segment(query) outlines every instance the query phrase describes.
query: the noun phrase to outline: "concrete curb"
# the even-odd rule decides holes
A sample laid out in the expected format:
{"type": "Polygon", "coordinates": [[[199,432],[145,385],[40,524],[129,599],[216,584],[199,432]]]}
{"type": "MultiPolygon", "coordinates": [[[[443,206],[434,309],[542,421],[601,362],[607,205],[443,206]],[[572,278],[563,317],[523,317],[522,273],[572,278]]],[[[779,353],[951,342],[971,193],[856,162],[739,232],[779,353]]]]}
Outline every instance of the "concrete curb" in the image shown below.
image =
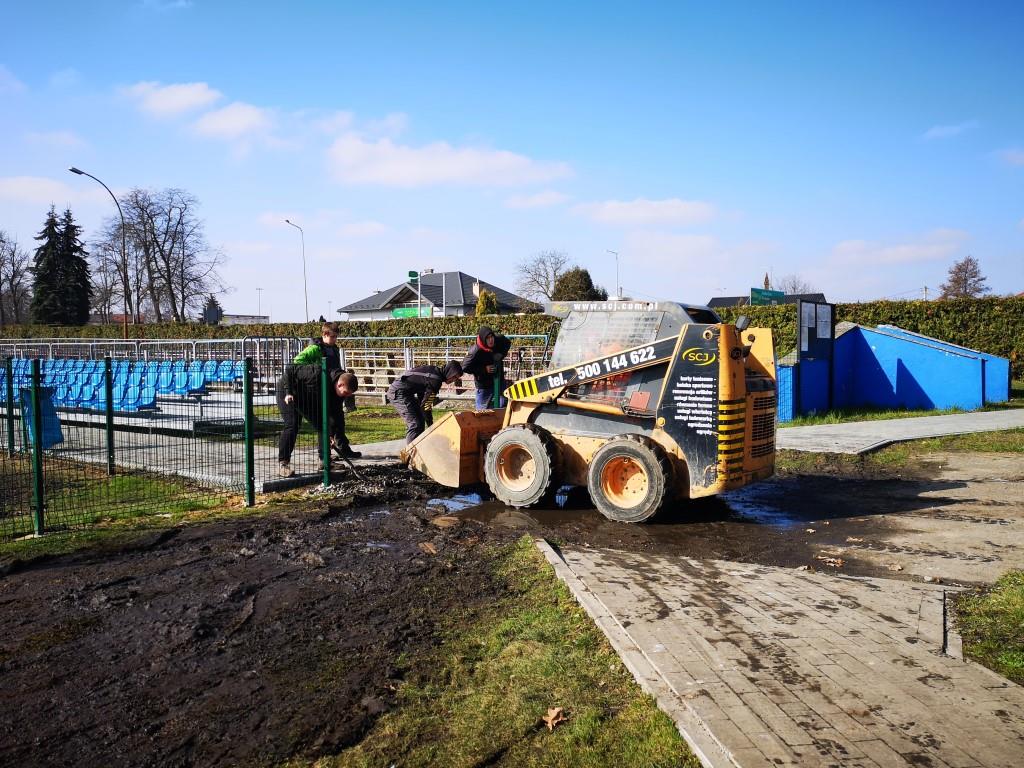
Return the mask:
{"type": "Polygon", "coordinates": [[[535,545],[552,567],[559,579],[565,583],[575,598],[605,635],[641,688],[654,698],[659,708],[673,720],[684,739],[702,764],[711,768],[737,768],[737,764],[726,749],[714,737],[705,723],[686,703],[658,672],[647,657],[609,610],[571,569],[556,550],[545,539],[534,537],[535,545]]]}

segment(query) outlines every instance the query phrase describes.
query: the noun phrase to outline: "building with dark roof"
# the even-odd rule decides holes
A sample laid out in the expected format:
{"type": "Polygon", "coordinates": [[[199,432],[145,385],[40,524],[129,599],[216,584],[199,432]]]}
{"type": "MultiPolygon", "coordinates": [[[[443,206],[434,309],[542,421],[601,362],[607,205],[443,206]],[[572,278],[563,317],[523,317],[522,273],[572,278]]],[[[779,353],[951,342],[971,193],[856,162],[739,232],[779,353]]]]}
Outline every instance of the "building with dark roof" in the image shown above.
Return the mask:
{"type": "Polygon", "coordinates": [[[457,272],[429,272],[421,275],[419,291],[414,281],[404,282],[338,309],[338,313],[346,313],[349,321],[383,320],[406,317],[416,317],[418,312],[420,317],[474,316],[480,290],[485,289],[494,293],[497,297],[499,314],[509,314],[540,310],[539,305],[499,287],[457,270],[457,272]]]}
{"type": "MultiPolygon", "coordinates": [[[[713,309],[720,308],[724,308],[749,305],[750,301],[750,295],[742,296],[714,297],[709,300],[707,305],[713,309]]],[[[795,304],[800,300],[818,303],[828,303],[823,294],[819,293],[809,293],[805,294],[788,294],[783,297],[782,304],[795,304]]]]}

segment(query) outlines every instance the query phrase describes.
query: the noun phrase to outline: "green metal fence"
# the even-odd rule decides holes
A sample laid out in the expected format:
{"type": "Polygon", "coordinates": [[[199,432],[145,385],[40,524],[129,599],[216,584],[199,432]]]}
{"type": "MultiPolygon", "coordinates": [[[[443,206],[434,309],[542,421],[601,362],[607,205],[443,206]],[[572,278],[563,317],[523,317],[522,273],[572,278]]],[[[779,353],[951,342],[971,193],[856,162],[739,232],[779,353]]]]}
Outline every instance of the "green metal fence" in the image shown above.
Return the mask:
{"type": "MultiPolygon", "coordinates": [[[[291,461],[297,476],[287,479],[280,477],[277,446],[283,425],[277,405],[277,385],[288,358],[283,354],[278,360],[264,360],[258,369],[251,359],[179,364],[119,358],[88,361],[73,359],[3,359],[0,381],[0,540],[153,516],[177,519],[235,498],[247,505],[255,504],[256,493],[317,481],[330,484],[329,460],[322,471],[308,426],[300,435],[291,461]]],[[[327,374],[323,367],[317,402],[301,403],[303,410],[326,409],[327,374]]],[[[324,451],[330,450],[329,439],[323,439],[324,451]]]]}

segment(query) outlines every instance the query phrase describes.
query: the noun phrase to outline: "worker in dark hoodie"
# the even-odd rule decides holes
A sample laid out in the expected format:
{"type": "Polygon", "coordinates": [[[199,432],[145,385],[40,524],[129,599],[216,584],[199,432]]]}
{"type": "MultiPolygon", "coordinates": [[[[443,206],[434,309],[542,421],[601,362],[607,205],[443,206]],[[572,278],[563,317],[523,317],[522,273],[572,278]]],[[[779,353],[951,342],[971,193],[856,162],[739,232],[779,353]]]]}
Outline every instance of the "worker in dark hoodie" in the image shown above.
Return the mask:
{"type": "MultiPolygon", "coordinates": [[[[277,403],[284,426],[279,439],[279,473],[283,478],[295,475],[291,460],[303,416],[314,426],[317,445],[318,471],[323,470],[321,439],[322,426],[321,367],[315,364],[289,365],[277,385],[277,403]]],[[[328,393],[328,432],[333,438],[339,434],[345,448],[338,452],[344,457],[360,457],[360,453],[351,450],[344,434],[344,418],[340,403],[344,398],[353,395],[358,389],[358,379],[351,373],[337,368],[329,372],[328,393]],[[340,425],[334,421],[341,418],[340,425]]]]}
{"type": "Polygon", "coordinates": [[[417,366],[403,372],[390,386],[387,393],[387,401],[394,406],[407,425],[406,442],[410,443],[424,431],[425,425],[432,422],[432,410],[442,384],[455,382],[462,374],[462,369],[457,361],[448,361],[442,369],[432,365],[417,366]]]}
{"type": "MultiPolygon", "coordinates": [[[[486,325],[478,327],[477,339],[471,346],[462,364],[463,371],[474,376],[476,388],[475,406],[477,410],[492,408],[494,395],[496,373],[502,379],[502,363],[511,346],[511,340],[486,325]]],[[[500,397],[501,408],[506,404],[505,397],[500,397]]]]}

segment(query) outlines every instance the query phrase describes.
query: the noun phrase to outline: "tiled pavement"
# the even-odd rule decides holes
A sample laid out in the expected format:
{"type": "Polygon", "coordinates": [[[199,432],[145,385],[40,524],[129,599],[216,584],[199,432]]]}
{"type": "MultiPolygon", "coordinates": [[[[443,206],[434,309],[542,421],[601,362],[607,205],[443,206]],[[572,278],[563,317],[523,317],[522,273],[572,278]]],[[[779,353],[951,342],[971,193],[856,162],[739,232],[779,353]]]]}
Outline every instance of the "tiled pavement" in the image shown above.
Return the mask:
{"type": "Polygon", "coordinates": [[[740,563],[662,557],[605,550],[575,549],[557,553],[541,540],[538,545],[609,638],[636,677],[674,719],[705,764],[713,766],[982,766],[1024,767],[1024,689],[959,656],[958,637],[944,630],[944,587],[891,580],[861,579],[740,563]]]}

